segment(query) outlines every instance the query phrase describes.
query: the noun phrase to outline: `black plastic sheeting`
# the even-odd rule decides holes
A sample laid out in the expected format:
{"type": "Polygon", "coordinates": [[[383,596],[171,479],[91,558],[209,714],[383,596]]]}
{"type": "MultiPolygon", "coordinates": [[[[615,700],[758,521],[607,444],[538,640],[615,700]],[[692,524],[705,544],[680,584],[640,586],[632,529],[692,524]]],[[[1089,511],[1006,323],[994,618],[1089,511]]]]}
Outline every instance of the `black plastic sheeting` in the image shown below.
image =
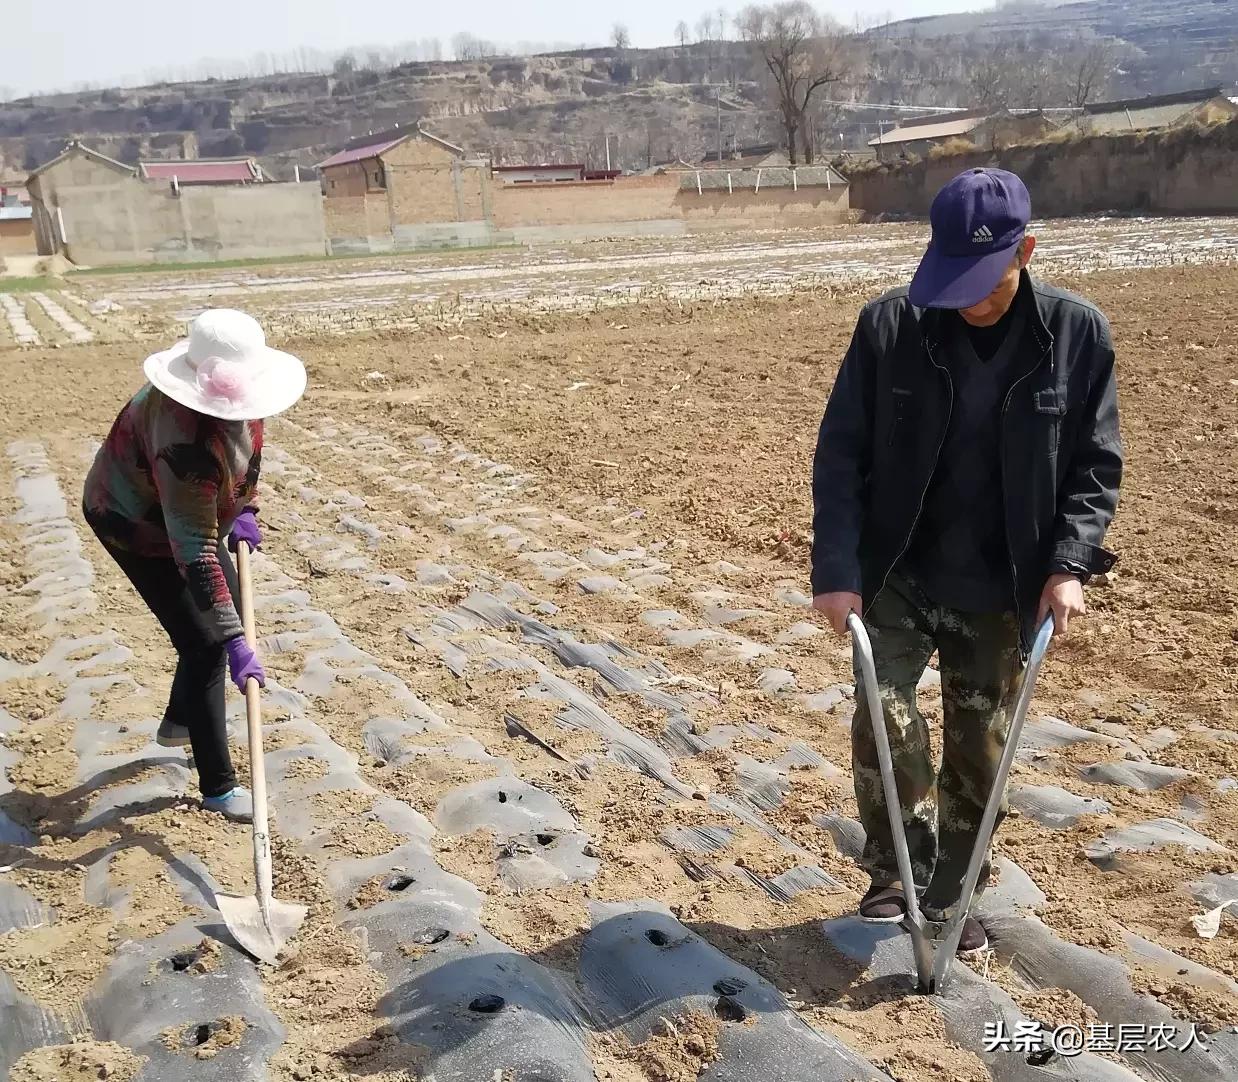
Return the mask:
{"type": "MultiPolygon", "coordinates": [[[[0,1075],[6,1076],[9,1069],[28,1051],[49,1044],[61,1043],[69,1038],[68,1029],[62,1020],[24,995],[4,973],[0,971],[0,1075]]],[[[37,927],[55,923],[56,913],[18,887],[0,880],[0,935],[18,929],[37,927]]]]}
{"type": "Polygon", "coordinates": [[[116,1042],[148,1058],[136,1078],[141,1082],[159,1082],[188,1077],[206,1082],[248,1082],[265,1076],[265,1064],[283,1042],[284,1029],[265,1005],[259,973],[252,962],[235,947],[221,952],[215,969],[201,974],[189,963],[194,948],[206,935],[231,945],[226,928],[190,919],[151,940],[126,942],[117,949],[116,958],[93,988],[84,1008],[96,1040],[116,1042]],[[212,1059],[198,1059],[195,1053],[222,1020],[233,1017],[243,1018],[246,1028],[238,1043],[221,1049],[212,1059]],[[165,1040],[164,1031],[174,1031],[172,1041],[165,1040]]]}
{"type": "MultiPolygon", "coordinates": [[[[479,922],[484,899],[476,887],[437,865],[433,836],[493,830],[500,877],[514,891],[588,880],[600,870],[588,836],[554,796],[516,778],[512,767],[460,732],[345,636],[336,623],[263,556],[255,562],[266,651],[303,651],[305,667],[292,688],[270,680],[265,700],[296,741],[267,755],[278,833],[324,866],[327,884],[342,914],[362,884],[379,879],[382,901],[345,917],[373,966],[390,982],[378,1010],[406,1045],[410,1066],[438,1082],[486,1082],[502,1073],[521,1082],[593,1082],[590,1039],[605,1032],[640,1044],[687,1008],[718,1019],[720,1057],[700,1075],[707,1082],[879,1082],[888,1076],[833,1037],[809,1027],[777,988],[706,942],[654,901],[592,905],[590,926],[555,946],[553,958],[517,952],[490,935],[479,922]],[[501,776],[448,792],[431,820],[364,782],[356,758],[310,718],[310,700],[348,697],[353,680],[369,679],[387,691],[392,707],[364,725],[365,748],[389,765],[431,756],[490,763],[501,776]],[[401,840],[394,851],[369,859],[344,856],[332,840],[353,818],[322,819],[313,797],[341,788],[373,797],[364,817],[379,820],[401,840]],[[322,764],[313,772],[296,769],[307,758],[322,764]]],[[[677,776],[676,760],[760,732],[751,724],[695,733],[692,702],[713,700],[711,689],[683,684],[668,668],[612,641],[592,642],[547,623],[557,610],[515,582],[421,561],[416,582],[451,590],[473,577],[466,600],[435,610],[428,624],[404,632],[461,678],[474,666],[527,673],[526,696],[558,704],[557,725],[596,732],[615,761],[661,782],[667,802],[701,795],[677,776]],[[658,740],[630,731],[606,710],[610,694],[632,694],[666,718],[658,740]],[[593,694],[559,675],[537,655],[593,676],[593,694]]],[[[197,858],[166,853],[169,873],[182,898],[201,913],[152,940],[124,943],[88,997],[82,1029],[147,1056],[142,1082],[187,1077],[222,1082],[260,1080],[285,1034],[265,1003],[258,971],[230,942],[211,907],[216,884],[197,858]],[[207,1060],[194,1052],[229,1015],[245,1019],[242,1040],[207,1060]],[[192,955],[204,935],[225,946],[212,972],[196,973],[192,955]]],[[[737,874],[781,902],[806,889],[842,889],[764,817],[783,802],[789,769],[836,770],[805,744],[772,764],[737,755],[736,796],[707,795],[706,805],[724,821],[662,835],[692,878],[737,874]],[[738,824],[748,825],[804,860],[772,880],[710,861],[738,824]]],[[[371,475],[459,534],[479,533],[508,548],[549,581],[571,574],[584,588],[625,593],[657,585],[669,567],[642,549],[632,575],[616,578],[623,556],[590,549],[580,558],[536,548],[527,532],[554,521],[532,508],[500,525],[478,509],[524,482],[503,466],[456,450],[447,469],[478,470],[487,479],[470,514],[460,514],[403,471],[417,467],[379,437],[336,431],[323,437],[363,454],[371,475]]],[[[115,755],[109,748],[139,732],[153,738],[154,719],[80,725],[75,740],[84,787],[108,786],[90,802],[78,829],[118,821],[130,807],[183,798],[191,779],[182,759],[153,745],[115,755]],[[128,780],[138,766],[155,768],[138,781],[128,780]]],[[[90,572],[41,449],[21,450],[25,520],[37,539],[34,614],[53,629],[71,629],[96,610],[90,572]]],[[[1092,1055],[1032,1064],[1026,1054],[984,1052],[983,1022],[1024,1020],[1006,993],[959,965],[947,994],[933,998],[951,1039],[981,1056],[996,1082],[1042,1082],[1047,1078],[1135,1082],[1129,1068],[1092,1055]]],[[[1017,910],[1044,898],[1015,865],[1001,861],[1001,879],[978,910],[998,945],[1015,943],[1016,968],[1032,988],[1070,978],[1085,1002],[1115,994],[1113,1010],[1145,1006],[1121,997],[1122,962],[1112,959],[1113,981],[1090,985],[1079,976],[1095,971],[1095,951],[1074,955],[1017,910]]],[[[397,525],[367,521],[362,500],[342,490],[318,491],[314,473],[272,447],[269,474],[303,499],[336,513],[340,535],[297,532],[291,543],[316,562],[388,592],[406,592],[411,584],[374,566],[368,551],[397,525]]],[[[106,634],[72,639],[66,632],[41,664],[68,685],[64,716],[91,720],[95,696],[126,680],[127,648],[106,634]]],[[[823,926],[835,949],[867,969],[866,980],[911,993],[909,939],[897,930],[843,919],[823,926]]],[[[30,1048],[69,1039],[66,1027],[26,999],[0,974],[0,1067],[6,1068],[30,1048]]],[[[113,846],[86,870],[87,901],[124,912],[131,894],[109,876],[113,846]]],[[[0,929],[56,920],[54,914],[0,881],[0,929]]],[[[1112,749],[1122,742],[1045,718],[1028,729],[1042,750],[1086,740],[1112,749]]],[[[757,658],[764,648],[731,632],[677,626],[669,631],[735,657],[757,658]]],[[[817,820],[853,856],[864,842],[857,823],[825,811],[817,820]]],[[[711,623],[728,624],[744,617],[721,590],[702,596],[711,623]]],[[[1141,941],[1130,946],[1154,965],[1171,965],[1175,957],[1141,941]]],[[[1145,1075],[1163,1082],[1196,1082],[1203,1074],[1168,1075],[1149,1059],[1145,1075]]],[[[551,755],[554,747],[516,721],[515,730],[551,755]]],[[[1197,966],[1189,974],[1199,984],[1221,978],[1197,966]]],[[[791,684],[772,677],[768,694],[790,693],[791,684]]],[[[847,698],[838,687],[827,708],[847,698]]]]}
{"type": "MultiPolygon", "coordinates": [[[[986,1026],[1004,1026],[1007,1033],[1014,1033],[1020,1025],[1036,1025],[1020,1011],[1011,997],[993,983],[984,980],[956,961],[944,993],[928,998],[942,1013],[948,1039],[979,1056],[995,1082],[1043,1082],[1047,1079],[1060,1079],[1075,1082],[1139,1082],[1139,1076],[1123,1066],[1089,1052],[1074,1058],[1047,1058],[1048,1036],[1040,1047],[1030,1051],[988,1047],[994,1042],[986,1041],[986,1026]]],[[[855,918],[844,918],[824,924],[825,937],[840,953],[865,967],[868,984],[884,987],[890,994],[914,994],[914,966],[909,937],[896,926],[867,924],[855,918]]]]}
{"type": "Polygon", "coordinates": [[[757,1078],[786,1082],[810,1078],[826,1082],[877,1082],[888,1077],[838,1041],[809,1028],[774,986],[705,942],[653,901],[635,905],[593,905],[594,926],[580,938],[578,972],[569,976],[514,951],[485,932],[475,918],[450,905],[404,894],[351,918],[349,926],[364,929],[373,960],[388,977],[392,988],[378,1006],[402,1039],[425,1050],[417,1067],[440,1082],[474,1082],[505,1070],[524,1082],[592,1082],[594,1075],[587,1044],[594,1033],[619,1031],[634,1044],[648,1040],[662,1020],[691,1008],[718,1019],[720,1059],[700,1076],[712,1082],[737,1082],[757,1078]],[[409,943],[422,947],[409,958],[409,943]]]}
{"type": "Polygon", "coordinates": [[[505,1071],[531,1082],[592,1082],[594,1075],[581,1016],[568,980],[507,946],[484,931],[476,917],[448,903],[431,900],[410,890],[351,919],[348,926],[364,929],[373,964],[388,978],[390,989],[377,1006],[403,1041],[423,1049],[417,1065],[420,1072],[441,1082],[473,1082],[505,1071]],[[405,956],[411,946],[425,951],[417,959],[405,956]]]}
{"type": "Polygon", "coordinates": [[[4,973],[0,972],[0,1036],[0,1074],[4,1074],[28,1052],[44,1046],[64,1043],[70,1039],[70,1033],[63,1020],[40,1006],[23,994],[4,973]]]}
{"type": "MultiPolygon", "coordinates": [[[[197,858],[168,853],[168,871],[182,898],[204,910],[204,921],[186,921],[153,940],[121,942],[110,965],[90,989],[81,1016],[61,1020],[27,998],[0,973],[0,1069],[6,1071],[31,1049],[85,1037],[119,1043],[148,1058],[138,1078],[150,1082],[189,1077],[220,1082],[252,1082],[266,1076],[265,1063],[284,1038],[282,1029],[262,1001],[261,981],[253,962],[234,947],[210,910],[215,884],[197,858]],[[174,957],[194,948],[207,935],[226,944],[213,971],[201,975],[174,964],[174,957]],[[206,1060],[194,1053],[227,1016],[241,1016],[247,1025],[239,1042],[206,1060]],[[165,1030],[182,1035],[181,1048],[169,1048],[165,1030]]],[[[28,611],[55,639],[43,659],[19,669],[21,675],[54,677],[66,690],[59,714],[79,723],[74,733],[80,791],[93,793],[74,830],[80,833],[120,819],[128,808],[185,798],[189,775],[183,755],[171,755],[151,742],[135,751],[114,754],[110,748],[139,734],[153,738],[157,721],[137,718],[127,724],[96,721],[96,696],[118,686],[137,687],[123,669],[133,654],[109,632],[72,635],[83,627],[97,628],[99,604],[93,589],[93,573],[44,450],[37,445],[23,444],[8,448],[17,471],[18,523],[24,528],[24,559],[36,574],[21,590],[34,598],[28,611]],[[148,770],[151,776],[129,781],[148,770]]],[[[0,881],[0,932],[55,923],[58,915],[12,884],[0,881]]],[[[110,881],[110,859],[126,842],[110,846],[85,870],[84,901],[124,913],[133,890],[110,881]]],[[[27,832],[6,820],[0,823],[0,840],[19,845],[32,844],[27,832]]],[[[15,761],[15,753],[0,746],[4,769],[15,761]]],[[[14,719],[4,714],[0,729],[12,731],[14,719]]]]}
{"type": "Polygon", "coordinates": [[[1224,1030],[1201,1038],[1208,1051],[1197,1044],[1180,1051],[1188,1038],[1191,1023],[1175,1016],[1155,998],[1134,992],[1127,967],[1116,958],[1061,940],[1038,919],[1027,915],[997,914],[985,921],[997,957],[1011,966],[1034,987],[1053,987],[1071,990],[1095,1010],[1103,1023],[1174,1027],[1174,1048],[1124,1051],[1123,1055],[1145,1074],[1161,1082],[1216,1082],[1238,1078],[1238,1035],[1224,1030]]]}
{"type": "Polygon", "coordinates": [[[579,968],[581,985],[589,998],[597,1025],[621,1030],[635,1044],[650,1038],[662,1017],[689,1008],[716,1017],[723,1023],[718,1037],[720,1057],[699,1076],[706,1082],[747,1082],[757,1078],[771,1082],[798,1082],[807,1078],[827,1082],[874,1082],[888,1077],[837,1039],[808,1027],[773,985],[701,939],[655,902],[636,906],[593,904],[594,925],[581,944],[579,968]]]}
{"type": "MultiPolygon", "coordinates": [[[[18,757],[12,750],[4,746],[3,738],[16,730],[21,722],[0,707],[0,798],[13,790],[7,774],[8,768],[16,763],[18,757]]],[[[34,844],[36,839],[31,832],[11,819],[4,811],[0,809],[0,845],[26,846],[34,844]]],[[[0,659],[0,666],[4,665],[3,659],[0,659]]],[[[5,674],[0,670],[0,677],[5,674]]]]}

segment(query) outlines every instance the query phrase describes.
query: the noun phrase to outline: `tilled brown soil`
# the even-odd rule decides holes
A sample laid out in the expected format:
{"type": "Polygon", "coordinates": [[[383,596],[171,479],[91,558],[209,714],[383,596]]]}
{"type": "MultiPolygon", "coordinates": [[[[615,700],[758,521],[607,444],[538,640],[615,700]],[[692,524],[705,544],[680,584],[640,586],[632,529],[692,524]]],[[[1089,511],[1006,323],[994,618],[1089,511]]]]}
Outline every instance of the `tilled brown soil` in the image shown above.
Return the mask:
{"type": "MultiPolygon", "coordinates": [[[[450,720],[455,737],[422,735],[421,747],[468,737],[560,802],[589,836],[600,865],[595,879],[516,893],[503,887],[489,830],[434,835],[438,865],[485,892],[481,923],[493,937],[555,969],[573,972],[592,901],[660,900],[695,933],[774,983],[809,1023],[835,1034],[900,1080],[989,1078],[979,1058],[947,1040],[940,1015],[925,1002],[876,991],[826,947],[819,923],[852,911],[865,878],[813,817],[825,811],[854,815],[843,718],[758,686],[763,668],[786,668],[804,691],[849,681],[848,649],[827,635],[788,644],[779,635],[811,617],[779,591],[807,590],[808,470],[820,413],[862,295],[635,306],[588,315],[504,315],[458,329],[276,343],[305,357],[312,388],[301,405],[269,427],[264,551],[354,643],[450,720]],[[613,761],[598,733],[557,726],[555,704],[523,696],[524,674],[499,671],[456,678],[401,628],[427,629],[405,594],[381,591],[301,541],[305,528],[348,538],[377,569],[416,582],[420,560],[484,566],[556,606],[552,623],[590,642],[615,642],[665,665],[694,698],[697,733],[750,725],[723,750],[675,759],[675,772],[698,797],[666,802],[662,785],[613,761]],[[438,517],[370,468],[414,466],[427,433],[529,475],[518,497],[550,523],[540,531],[569,553],[657,546],[667,579],[632,591],[584,592],[573,575],[548,580],[498,536],[478,534],[451,473],[486,468],[466,461],[426,479],[426,498],[451,506],[438,517]],[[738,793],[737,754],[771,763],[800,740],[840,770],[792,769],[766,821],[843,885],[776,900],[741,877],[695,879],[657,836],[664,828],[713,824],[719,815],[699,797],[738,793]],[[772,651],[750,662],[717,643],[675,647],[643,617],[654,604],[707,623],[719,606],[753,611],[721,629],[772,651]],[[372,542],[297,493],[309,481],[324,494],[342,488],[363,501],[355,516],[382,531],[372,542]],[[508,713],[556,750],[559,760],[510,732],[508,713]],[[376,456],[361,430],[395,450],[376,456]]],[[[1098,302],[1114,325],[1128,469],[1111,541],[1122,559],[1110,582],[1088,589],[1089,616],[1050,652],[1033,709],[1125,743],[1070,745],[1017,765],[1014,784],[1053,785],[1108,802],[1110,811],[1054,831],[1023,815],[1008,820],[998,845],[1046,894],[1039,915],[1061,939],[1127,958],[1126,931],[1238,979],[1238,924],[1226,917],[1216,939],[1200,939],[1188,919],[1202,909],[1183,886],[1205,875],[1234,873],[1238,794],[1217,788],[1238,766],[1238,706],[1238,498],[1238,352],[1232,320],[1238,268],[1102,273],[1066,283],[1098,302]],[[1167,846],[1102,869],[1083,850],[1111,828],[1161,818],[1184,821],[1184,801],[1192,828],[1227,848],[1205,853],[1167,846]],[[1109,759],[1183,768],[1191,773],[1152,792],[1086,781],[1077,769],[1109,759]]],[[[70,826],[84,800],[60,685],[25,676],[0,682],[0,704],[22,724],[3,744],[16,755],[4,808],[39,837],[34,848],[0,847],[4,877],[58,910],[57,924],[0,935],[0,967],[26,995],[71,1019],[121,941],[163,932],[190,911],[161,872],[165,852],[196,853],[226,889],[248,892],[248,833],[195,810],[191,797],[75,837],[70,826]],[[142,887],[122,914],[86,902],[81,869],[113,843],[112,881],[142,887]]],[[[70,506],[108,626],[142,650],[130,670],[141,688],[100,698],[98,720],[159,716],[170,651],[74,510],[90,441],[100,439],[125,397],[140,385],[140,354],[130,343],[0,354],[0,402],[7,438],[44,444],[70,506]]],[[[333,905],[321,864],[286,847],[277,893],[312,905],[293,960],[262,975],[269,1005],[289,1031],[272,1068],[277,1078],[415,1077],[416,1059],[392,1038],[377,1007],[386,983],[339,921],[382,897],[379,880],[361,885],[346,906],[333,905]]],[[[365,724],[389,709],[389,688],[359,677],[314,700],[313,719],[358,760],[358,774],[379,794],[405,803],[431,820],[453,789],[502,774],[496,760],[425,756],[387,767],[365,742],[365,724]]],[[[634,1046],[605,1036],[590,1050],[599,1078],[693,1079],[718,1057],[716,1021],[688,1014],[634,1046]]],[[[326,789],[307,803],[317,823],[340,826],[327,848],[361,858],[389,852],[401,839],[373,815],[374,794],[326,789]]],[[[51,644],[16,588],[33,578],[7,520],[0,552],[0,621],[8,659],[28,664],[51,644]]],[[[1129,960],[1135,986],[1210,1029],[1238,1023],[1233,996],[1129,960]]],[[[29,1054],[14,1078],[80,1077],[106,1061],[120,1078],[137,1068],[114,1046],[80,1044],[29,1054]]],[[[1033,989],[1011,967],[979,965],[1034,1018],[1087,1025],[1093,1008],[1066,989],[1033,989]]],[[[770,877],[804,861],[761,831],[744,825],[707,861],[770,877]]],[[[657,740],[666,721],[637,696],[600,689],[591,675],[554,668],[594,695],[626,730],[657,740]]],[[[307,660],[295,646],[268,656],[268,670],[290,684],[307,660]]],[[[470,594],[465,582],[436,588],[444,610],[470,594]]],[[[0,479],[6,513],[14,510],[9,463],[0,479]]],[[[307,759],[290,775],[312,781],[321,774],[307,759]]],[[[296,744],[295,732],[281,730],[267,747],[296,744]]]]}

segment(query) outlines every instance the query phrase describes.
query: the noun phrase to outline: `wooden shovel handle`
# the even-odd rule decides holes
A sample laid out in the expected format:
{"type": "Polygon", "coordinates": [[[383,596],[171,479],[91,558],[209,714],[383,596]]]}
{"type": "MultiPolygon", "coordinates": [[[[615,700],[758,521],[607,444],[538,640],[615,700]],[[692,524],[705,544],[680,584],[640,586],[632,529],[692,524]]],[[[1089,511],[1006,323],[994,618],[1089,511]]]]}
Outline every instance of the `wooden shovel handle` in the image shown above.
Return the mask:
{"type": "MultiPolygon", "coordinates": [[[[251,678],[246,681],[245,697],[246,701],[253,809],[253,845],[257,896],[264,918],[268,918],[272,889],[272,878],[262,729],[260,687],[256,679],[251,678]]],[[[250,562],[250,551],[248,543],[242,540],[237,544],[237,565],[240,600],[240,612],[246,640],[251,649],[256,650],[256,637],[250,562]]]]}

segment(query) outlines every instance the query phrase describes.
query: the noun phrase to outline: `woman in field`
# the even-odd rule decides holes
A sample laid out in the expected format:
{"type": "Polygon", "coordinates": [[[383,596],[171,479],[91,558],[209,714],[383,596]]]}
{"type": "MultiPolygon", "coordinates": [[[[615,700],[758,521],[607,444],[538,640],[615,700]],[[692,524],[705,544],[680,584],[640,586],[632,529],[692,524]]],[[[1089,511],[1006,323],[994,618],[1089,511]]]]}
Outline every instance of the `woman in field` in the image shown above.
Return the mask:
{"type": "Polygon", "coordinates": [[[192,746],[204,807],[241,822],[253,817],[250,793],[237,785],[229,751],[225,712],[225,664],[241,693],[250,675],[265,683],[261,662],[246,643],[235,603],[237,580],[229,554],[242,539],[256,549],[261,542],[255,497],[259,477],[264,419],[290,408],[304,393],[307,375],[299,359],[267,347],[263,330],[254,319],[238,310],[216,309],[204,312],[190,324],[188,339],[148,358],[143,368],[148,382],[123,406],[86,479],[82,508],[88,523],[167,633],[179,657],[157,740],[164,747],[192,746]]]}

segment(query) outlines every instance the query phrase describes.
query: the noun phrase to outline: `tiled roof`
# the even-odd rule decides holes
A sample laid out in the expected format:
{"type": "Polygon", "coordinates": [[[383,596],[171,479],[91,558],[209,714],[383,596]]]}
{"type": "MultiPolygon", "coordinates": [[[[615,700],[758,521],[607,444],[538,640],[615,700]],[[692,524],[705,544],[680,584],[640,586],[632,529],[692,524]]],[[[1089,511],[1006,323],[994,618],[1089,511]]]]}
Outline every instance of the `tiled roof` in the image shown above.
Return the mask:
{"type": "Polygon", "coordinates": [[[141,175],[147,179],[176,180],[182,184],[221,184],[254,182],[261,179],[261,173],[256,164],[246,159],[216,161],[206,160],[152,161],[139,163],[141,175]]]}
{"type": "Polygon", "coordinates": [[[318,169],[333,167],[376,157],[390,150],[409,137],[416,136],[427,140],[447,150],[458,157],[465,157],[465,150],[423,129],[411,127],[395,128],[365,136],[357,137],[348,141],[343,149],[317,165],[318,169]]]}
{"type": "Polygon", "coordinates": [[[947,117],[943,119],[928,118],[905,123],[869,141],[868,146],[885,145],[966,136],[982,123],[985,117],[979,114],[970,114],[963,117],[947,117]]]}
{"type": "Polygon", "coordinates": [[[1180,104],[1143,109],[1133,108],[1125,110],[1086,115],[1084,119],[1087,131],[1097,134],[1108,134],[1118,132],[1172,127],[1188,114],[1194,111],[1197,104],[1180,104]]]}
{"type": "Polygon", "coordinates": [[[409,132],[394,139],[390,139],[375,143],[362,145],[351,149],[340,151],[318,164],[317,169],[338,166],[376,157],[391,149],[414,132],[409,132]]]}
{"type": "Polygon", "coordinates": [[[1133,111],[1171,105],[1196,106],[1221,95],[1221,88],[1217,86],[1209,87],[1160,95],[1151,95],[1139,98],[1093,103],[1086,105],[1083,110],[1086,115],[1103,114],[1118,112],[1128,109],[1133,111]]]}

